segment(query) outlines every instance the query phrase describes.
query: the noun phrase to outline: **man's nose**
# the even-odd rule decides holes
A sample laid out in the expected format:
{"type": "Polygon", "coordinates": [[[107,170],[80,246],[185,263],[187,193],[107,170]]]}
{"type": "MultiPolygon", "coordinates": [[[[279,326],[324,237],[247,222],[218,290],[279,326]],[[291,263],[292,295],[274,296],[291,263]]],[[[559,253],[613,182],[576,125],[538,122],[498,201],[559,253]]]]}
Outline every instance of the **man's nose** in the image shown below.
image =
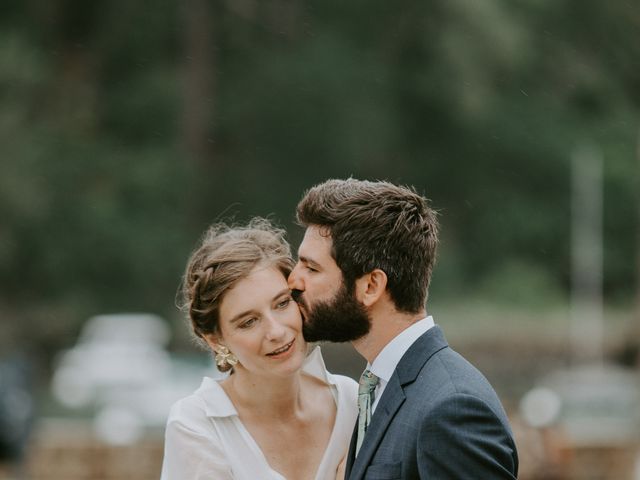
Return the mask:
{"type": "Polygon", "coordinates": [[[294,268],[291,272],[288,277],[288,285],[291,290],[295,290],[304,291],[304,284],[301,276],[299,273],[299,264],[296,264],[294,268]]]}

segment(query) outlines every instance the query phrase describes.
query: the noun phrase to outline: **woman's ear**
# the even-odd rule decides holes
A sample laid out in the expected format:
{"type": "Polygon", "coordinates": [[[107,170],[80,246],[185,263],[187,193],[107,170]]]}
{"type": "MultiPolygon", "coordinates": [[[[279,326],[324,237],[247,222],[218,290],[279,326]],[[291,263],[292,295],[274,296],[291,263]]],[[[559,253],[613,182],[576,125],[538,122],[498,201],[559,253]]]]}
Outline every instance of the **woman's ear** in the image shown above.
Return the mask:
{"type": "Polygon", "coordinates": [[[204,333],[203,338],[209,346],[215,353],[219,353],[221,347],[225,347],[220,336],[216,334],[210,333],[212,334],[205,334],[204,333]]]}
{"type": "Polygon", "coordinates": [[[379,301],[386,291],[387,283],[387,275],[382,269],[375,269],[374,270],[357,279],[355,283],[355,294],[357,299],[366,307],[370,307],[379,301]]]}
{"type": "Polygon", "coordinates": [[[205,340],[214,353],[214,359],[218,369],[222,372],[226,372],[232,370],[234,366],[238,364],[238,359],[227,347],[223,342],[223,340],[221,336],[213,334],[202,335],[205,340]]]}

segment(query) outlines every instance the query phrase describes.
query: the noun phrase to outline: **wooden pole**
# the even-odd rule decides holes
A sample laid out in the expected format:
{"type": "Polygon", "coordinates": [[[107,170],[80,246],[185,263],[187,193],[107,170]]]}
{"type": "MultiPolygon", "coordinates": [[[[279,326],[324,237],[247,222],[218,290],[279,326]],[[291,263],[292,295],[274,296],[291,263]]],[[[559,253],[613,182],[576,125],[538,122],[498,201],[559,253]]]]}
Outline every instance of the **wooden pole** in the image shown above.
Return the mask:
{"type": "Polygon", "coordinates": [[[603,363],[603,340],[604,333],[602,291],[602,264],[603,260],[602,245],[602,177],[603,163],[600,151],[594,145],[582,145],[574,151],[572,158],[572,226],[571,230],[572,274],[571,327],[571,337],[573,360],[579,363],[603,363]]]}

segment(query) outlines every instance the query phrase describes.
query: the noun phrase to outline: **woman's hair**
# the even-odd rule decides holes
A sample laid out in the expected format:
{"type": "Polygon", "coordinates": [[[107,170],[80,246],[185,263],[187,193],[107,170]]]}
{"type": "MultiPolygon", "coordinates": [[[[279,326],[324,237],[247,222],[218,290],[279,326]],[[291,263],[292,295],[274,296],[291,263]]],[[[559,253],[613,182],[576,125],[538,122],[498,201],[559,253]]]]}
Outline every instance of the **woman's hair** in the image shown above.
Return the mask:
{"type": "Polygon", "coordinates": [[[254,218],[245,226],[230,226],[224,223],[217,223],[209,227],[198,246],[189,258],[181,289],[181,309],[187,313],[195,336],[202,342],[205,334],[219,333],[219,308],[225,293],[240,280],[246,277],[256,266],[275,267],[287,278],[294,265],[289,244],[285,239],[285,231],[274,226],[269,220],[262,218],[254,218]]]}

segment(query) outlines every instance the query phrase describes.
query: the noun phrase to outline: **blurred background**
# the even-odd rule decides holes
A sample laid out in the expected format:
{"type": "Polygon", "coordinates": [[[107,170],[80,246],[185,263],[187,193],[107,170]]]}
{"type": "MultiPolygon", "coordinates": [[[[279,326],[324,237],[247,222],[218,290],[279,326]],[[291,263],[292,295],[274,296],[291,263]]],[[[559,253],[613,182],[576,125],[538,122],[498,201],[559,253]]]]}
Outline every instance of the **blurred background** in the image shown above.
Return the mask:
{"type": "MultiPolygon", "coordinates": [[[[261,0],[94,0],[7,0],[0,8],[0,385],[0,479],[151,479],[160,476],[165,418],[171,402],[197,388],[203,375],[215,375],[208,353],[196,348],[174,301],[187,258],[208,224],[218,220],[270,216],[287,229],[295,250],[303,233],[294,223],[294,208],[306,188],[333,176],[378,179],[413,185],[439,210],[442,229],[440,253],[427,308],[446,333],[450,344],[477,365],[495,386],[508,411],[519,444],[521,479],[639,479],[640,432],[639,352],[640,334],[640,3],[628,1],[562,0],[447,0],[394,2],[261,0]]],[[[364,363],[346,346],[324,346],[329,369],[357,377],[364,363]]]]}

